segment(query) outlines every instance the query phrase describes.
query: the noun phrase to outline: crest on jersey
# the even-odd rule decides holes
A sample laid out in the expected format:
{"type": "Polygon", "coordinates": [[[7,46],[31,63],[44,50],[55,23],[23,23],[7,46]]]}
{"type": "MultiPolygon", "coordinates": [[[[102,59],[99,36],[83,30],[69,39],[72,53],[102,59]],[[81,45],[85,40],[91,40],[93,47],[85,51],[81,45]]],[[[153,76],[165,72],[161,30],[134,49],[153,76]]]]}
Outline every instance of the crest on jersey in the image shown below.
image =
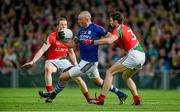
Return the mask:
{"type": "Polygon", "coordinates": [[[90,29],[88,32],[89,36],[91,33],[90,29]]]}

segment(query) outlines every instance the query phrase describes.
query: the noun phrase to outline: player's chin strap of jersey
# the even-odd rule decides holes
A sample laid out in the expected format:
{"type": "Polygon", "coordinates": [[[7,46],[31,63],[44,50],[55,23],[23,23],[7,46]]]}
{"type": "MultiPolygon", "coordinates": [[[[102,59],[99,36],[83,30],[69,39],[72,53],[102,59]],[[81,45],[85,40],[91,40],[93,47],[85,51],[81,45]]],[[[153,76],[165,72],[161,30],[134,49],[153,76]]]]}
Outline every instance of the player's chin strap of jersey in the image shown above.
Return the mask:
{"type": "Polygon", "coordinates": [[[61,42],[64,38],[65,40],[65,35],[64,31],[60,31],[59,33],[58,31],[57,40],[61,40],[61,42]]]}

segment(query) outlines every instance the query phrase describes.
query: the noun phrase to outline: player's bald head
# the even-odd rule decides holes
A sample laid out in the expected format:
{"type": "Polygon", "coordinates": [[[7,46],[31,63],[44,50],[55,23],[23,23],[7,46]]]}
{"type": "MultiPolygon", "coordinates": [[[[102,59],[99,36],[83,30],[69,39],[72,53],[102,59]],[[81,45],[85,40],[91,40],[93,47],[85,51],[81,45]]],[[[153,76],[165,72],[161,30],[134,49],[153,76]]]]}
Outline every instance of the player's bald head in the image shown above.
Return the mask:
{"type": "Polygon", "coordinates": [[[80,17],[87,18],[91,19],[91,15],[89,11],[82,11],[79,15],[80,17]]]}

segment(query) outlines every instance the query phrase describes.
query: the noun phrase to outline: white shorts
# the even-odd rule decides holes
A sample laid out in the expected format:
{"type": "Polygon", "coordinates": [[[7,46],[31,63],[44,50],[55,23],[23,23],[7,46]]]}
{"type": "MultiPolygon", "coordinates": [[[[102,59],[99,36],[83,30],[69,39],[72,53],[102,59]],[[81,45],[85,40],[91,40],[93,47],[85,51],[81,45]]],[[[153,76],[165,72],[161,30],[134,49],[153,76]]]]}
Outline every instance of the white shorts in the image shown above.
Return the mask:
{"type": "Polygon", "coordinates": [[[67,71],[65,70],[73,66],[69,61],[69,59],[68,61],[65,57],[64,59],[58,59],[50,60],[46,60],[45,63],[46,64],[50,63],[54,65],[57,69],[63,71],[61,72],[67,71]]]}
{"type": "Polygon", "coordinates": [[[141,69],[143,65],[145,62],[145,53],[141,52],[137,50],[130,50],[127,55],[128,56],[125,56],[119,60],[125,67],[132,69],[141,69]]]}
{"type": "Polygon", "coordinates": [[[71,78],[75,78],[76,77],[86,75],[84,74],[88,75],[88,76],[90,79],[98,77],[100,77],[98,69],[98,62],[89,62],[82,60],[81,60],[79,64],[73,67],[69,70],[69,76],[70,74],[71,78]]]}

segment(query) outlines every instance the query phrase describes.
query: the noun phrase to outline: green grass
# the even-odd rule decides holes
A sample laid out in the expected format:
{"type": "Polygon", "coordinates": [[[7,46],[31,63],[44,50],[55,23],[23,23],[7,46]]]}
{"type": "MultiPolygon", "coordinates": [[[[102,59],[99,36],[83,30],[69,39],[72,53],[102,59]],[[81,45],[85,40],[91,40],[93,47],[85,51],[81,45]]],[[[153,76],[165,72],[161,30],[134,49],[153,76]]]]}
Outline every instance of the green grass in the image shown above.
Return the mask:
{"type": "MultiPolygon", "coordinates": [[[[139,90],[141,96],[143,101],[143,105],[141,106],[131,106],[132,101],[132,97],[128,90],[123,90],[129,94],[129,96],[126,101],[125,104],[121,105],[118,104],[118,100],[116,96],[114,94],[110,93],[108,95],[104,106],[99,106],[91,104],[86,103],[86,102],[83,96],[78,88],[67,88],[55,99],[53,103],[48,104],[44,102],[44,99],[40,99],[37,93],[38,91],[43,89],[37,88],[15,89],[8,89],[0,88],[0,110],[3,111],[7,110],[10,111],[35,111],[33,110],[40,111],[180,111],[180,91],[176,90],[167,91],[159,90],[139,90]]],[[[94,96],[94,93],[97,92],[99,93],[100,89],[90,89],[90,92],[91,96],[94,96]]]]}

